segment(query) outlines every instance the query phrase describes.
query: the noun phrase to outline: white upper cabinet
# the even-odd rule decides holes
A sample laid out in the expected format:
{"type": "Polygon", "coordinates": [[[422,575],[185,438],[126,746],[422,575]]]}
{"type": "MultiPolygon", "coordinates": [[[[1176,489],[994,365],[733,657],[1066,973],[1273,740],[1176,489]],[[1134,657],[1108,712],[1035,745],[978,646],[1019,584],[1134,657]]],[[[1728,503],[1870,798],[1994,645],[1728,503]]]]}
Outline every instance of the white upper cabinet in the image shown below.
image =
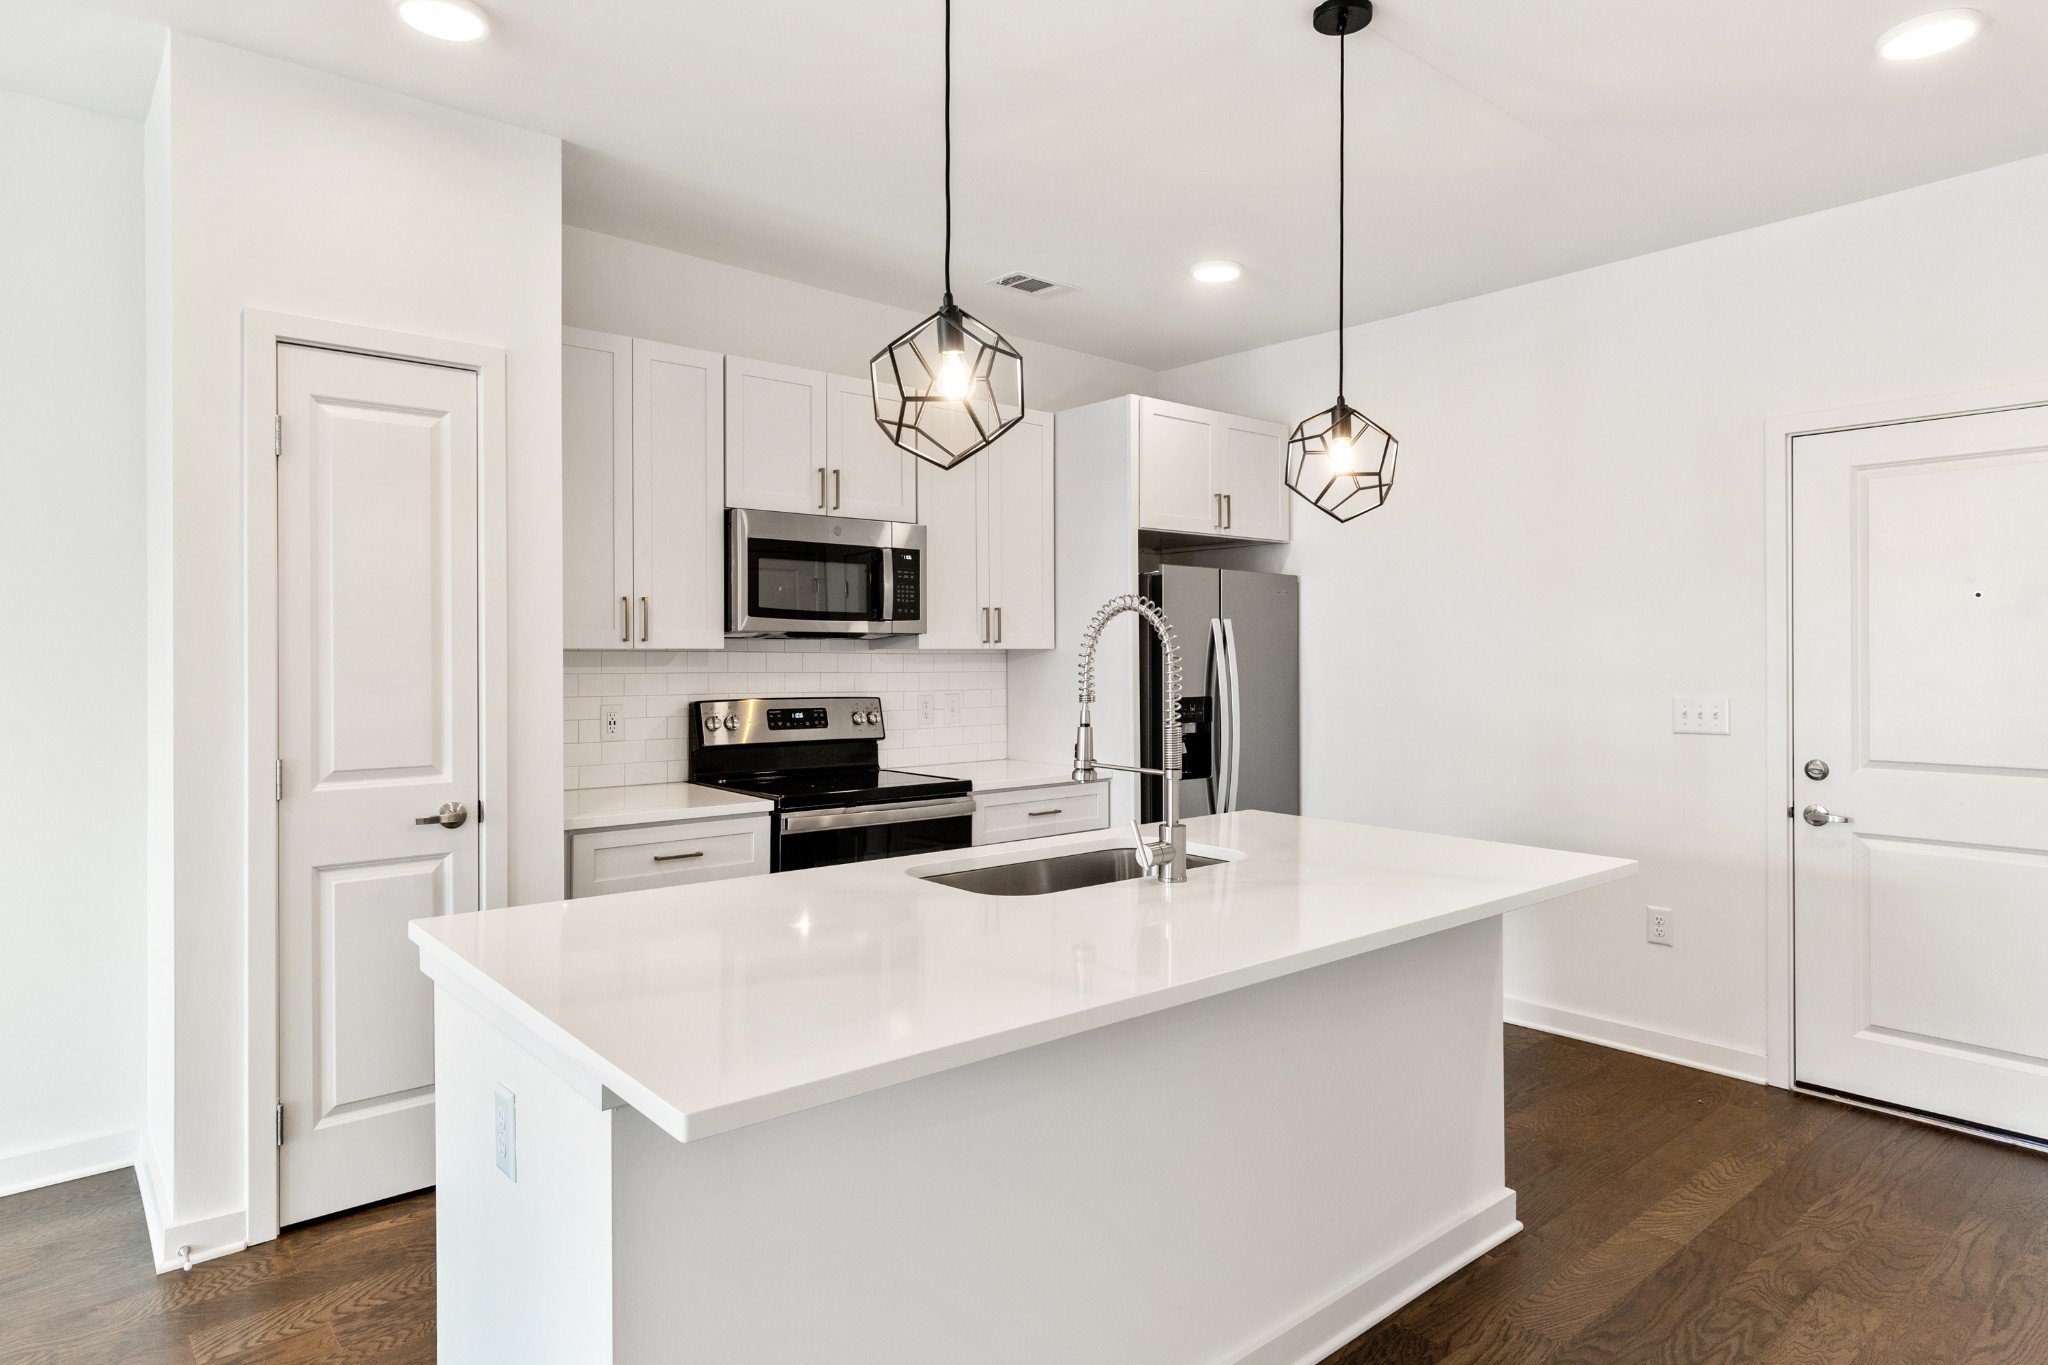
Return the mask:
{"type": "Polygon", "coordinates": [[[905,522],[918,521],[918,464],[923,463],[888,440],[875,420],[869,380],[837,375],[829,377],[828,461],[830,482],[827,511],[848,517],[905,522]]]}
{"type": "Polygon", "coordinates": [[[724,638],[723,585],[723,407],[722,356],[638,339],[632,343],[633,367],[634,581],[640,616],[633,643],[638,647],[663,650],[723,648],[724,638]]]}
{"type": "Polygon", "coordinates": [[[576,329],[564,329],[564,647],[574,649],[715,649],[723,647],[723,409],[722,358],[716,354],[576,329]]]}
{"type": "Polygon", "coordinates": [[[726,358],[726,499],[729,506],[760,510],[839,515],[876,520],[917,521],[917,460],[888,441],[876,424],[867,380],[731,357],[726,358]]]}
{"type": "Polygon", "coordinates": [[[726,505],[760,510],[805,513],[824,512],[829,498],[828,450],[829,377],[823,373],[728,356],[725,363],[726,418],[725,447],[726,505]]]}
{"type": "Polygon", "coordinates": [[[1054,420],[1050,413],[1029,410],[1022,421],[993,445],[950,471],[919,461],[920,502],[927,531],[925,604],[927,629],[918,641],[923,649],[1047,649],[1054,644],[1054,420]]]}
{"type": "Polygon", "coordinates": [[[1142,529],[1183,532],[1209,537],[1282,541],[1289,537],[1289,512],[1285,482],[1285,429],[1271,423],[1154,399],[1138,400],[1139,522],[1142,529]]]}
{"type": "Polygon", "coordinates": [[[565,328],[563,348],[564,645],[566,649],[630,648],[633,587],[632,355],[630,339],[565,328]]]}

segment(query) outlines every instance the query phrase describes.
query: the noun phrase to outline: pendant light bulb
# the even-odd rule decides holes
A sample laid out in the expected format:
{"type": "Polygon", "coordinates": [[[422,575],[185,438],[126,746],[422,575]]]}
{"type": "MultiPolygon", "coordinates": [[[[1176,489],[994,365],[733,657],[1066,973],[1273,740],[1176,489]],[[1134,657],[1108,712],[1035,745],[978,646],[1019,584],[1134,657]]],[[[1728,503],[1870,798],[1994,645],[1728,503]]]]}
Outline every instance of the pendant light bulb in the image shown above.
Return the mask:
{"type": "Polygon", "coordinates": [[[942,351],[934,386],[939,396],[947,400],[958,402],[967,398],[971,392],[972,380],[964,349],[942,351]]]}
{"type": "Polygon", "coordinates": [[[1357,473],[1357,453],[1347,422],[1342,429],[1333,429],[1326,445],[1332,474],[1352,475],[1357,473]]]}

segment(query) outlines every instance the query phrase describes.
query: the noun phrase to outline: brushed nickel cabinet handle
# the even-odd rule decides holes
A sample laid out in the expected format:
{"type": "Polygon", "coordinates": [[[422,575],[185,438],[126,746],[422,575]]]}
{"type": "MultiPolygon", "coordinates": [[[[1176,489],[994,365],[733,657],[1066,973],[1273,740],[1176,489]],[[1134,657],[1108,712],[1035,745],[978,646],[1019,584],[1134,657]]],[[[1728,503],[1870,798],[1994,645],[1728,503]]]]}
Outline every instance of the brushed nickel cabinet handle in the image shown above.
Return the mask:
{"type": "Polygon", "coordinates": [[[691,852],[654,855],[653,861],[658,863],[669,861],[694,859],[706,856],[702,850],[691,852]]]}
{"type": "Polygon", "coordinates": [[[641,642],[647,642],[649,638],[649,614],[648,597],[641,596],[641,633],[640,638],[641,642]]]}
{"type": "Polygon", "coordinates": [[[1233,496],[1226,493],[1223,497],[1224,517],[1224,529],[1230,529],[1234,528],[1234,515],[1233,496]]]}
{"type": "Polygon", "coordinates": [[[1063,808],[1051,808],[1043,810],[1036,810],[1027,812],[1027,816],[1035,818],[1040,817],[1057,815],[1063,813],[1063,808]]]}
{"type": "Polygon", "coordinates": [[[818,491],[818,505],[822,511],[827,508],[827,471],[825,467],[819,467],[818,472],[819,476],[818,491]]]}
{"type": "Polygon", "coordinates": [[[831,506],[833,510],[838,510],[841,505],[841,471],[835,468],[832,472],[832,489],[831,506]]]}
{"type": "Polygon", "coordinates": [[[990,643],[990,609],[986,606],[981,609],[983,620],[983,629],[981,635],[981,642],[985,644],[990,643]]]}
{"type": "Polygon", "coordinates": [[[998,605],[994,610],[994,643],[998,644],[1002,643],[1003,637],[1002,614],[1002,608],[998,605]]]}
{"type": "Polygon", "coordinates": [[[631,643],[631,633],[632,613],[629,597],[622,596],[620,600],[621,604],[622,626],[622,642],[631,643]]]}
{"type": "Polygon", "coordinates": [[[1212,525],[1220,529],[1222,525],[1222,494],[1212,494],[1212,525]]]}

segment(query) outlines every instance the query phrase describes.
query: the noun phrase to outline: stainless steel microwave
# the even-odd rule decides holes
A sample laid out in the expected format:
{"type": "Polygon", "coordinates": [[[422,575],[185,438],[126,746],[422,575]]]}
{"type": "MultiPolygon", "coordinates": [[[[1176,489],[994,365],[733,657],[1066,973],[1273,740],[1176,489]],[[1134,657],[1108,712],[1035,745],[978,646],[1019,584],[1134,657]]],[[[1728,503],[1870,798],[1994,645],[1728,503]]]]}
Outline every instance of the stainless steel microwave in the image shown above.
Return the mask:
{"type": "Polygon", "coordinates": [[[922,525],[825,516],[728,509],[727,517],[726,634],[745,637],[840,636],[871,638],[924,632],[923,595],[926,531],[922,525]]]}

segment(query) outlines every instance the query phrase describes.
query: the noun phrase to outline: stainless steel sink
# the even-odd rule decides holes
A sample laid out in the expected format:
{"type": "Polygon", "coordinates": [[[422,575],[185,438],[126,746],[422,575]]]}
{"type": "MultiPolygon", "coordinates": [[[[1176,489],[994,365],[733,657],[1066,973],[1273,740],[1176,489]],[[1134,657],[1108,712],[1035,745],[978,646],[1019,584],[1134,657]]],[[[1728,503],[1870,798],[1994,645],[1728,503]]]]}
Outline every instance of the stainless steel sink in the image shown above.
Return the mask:
{"type": "MultiPolygon", "coordinates": [[[[924,879],[983,895],[1002,896],[1041,895],[1138,878],[1144,874],[1133,847],[1116,847],[944,873],[926,874],[924,879]]],[[[1220,859],[1189,855],[1189,868],[1198,868],[1216,864],[1220,859]]]]}

